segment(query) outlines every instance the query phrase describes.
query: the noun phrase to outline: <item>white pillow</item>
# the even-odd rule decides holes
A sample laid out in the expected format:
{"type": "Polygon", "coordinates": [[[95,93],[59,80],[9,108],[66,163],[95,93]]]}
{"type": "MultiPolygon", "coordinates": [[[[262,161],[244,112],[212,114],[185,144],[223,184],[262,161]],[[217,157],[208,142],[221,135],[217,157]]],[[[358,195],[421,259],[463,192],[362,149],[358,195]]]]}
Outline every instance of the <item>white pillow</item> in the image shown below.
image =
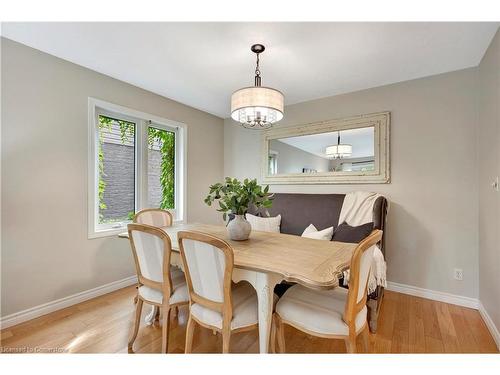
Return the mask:
{"type": "Polygon", "coordinates": [[[302,235],[300,236],[302,237],[321,240],[331,240],[331,239],[333,235],[333,226],[325,229],[321,231],[318,231],[316,227],[312,224],[310,224],[304,231],[302,235]]]}
{"type": "Polygon", "coordinates": [[[272,232],[280,233],[281,215],[274,217],[261,217],[257,216],[247,213],[246,218],[250,223],[253,230],[259,231],[272,232]]]}

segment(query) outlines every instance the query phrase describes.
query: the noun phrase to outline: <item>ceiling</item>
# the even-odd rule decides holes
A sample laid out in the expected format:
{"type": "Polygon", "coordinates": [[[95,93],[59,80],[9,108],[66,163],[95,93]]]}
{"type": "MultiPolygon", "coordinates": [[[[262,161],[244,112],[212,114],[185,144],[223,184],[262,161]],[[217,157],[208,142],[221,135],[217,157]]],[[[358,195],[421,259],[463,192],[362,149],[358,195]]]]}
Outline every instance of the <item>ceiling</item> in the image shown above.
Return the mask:
{"type": "MultiPolygon", "coordinates": [[[[330,132],[328,133],[324,133],[278,139],[282,142],[307,152],[323,158],[328,159],[325,153],[326,147],[330,145],[337,145],[338,132],[330,132]]],[[[348,144],[352,145],[352,154],[350,158],[374,157],[374,127],[364,127],[366,128],[361,128],[345,130],[340,132],[342,144],[348,144]]]]}
{"type": "Polygon", "coordinates": [[[249,47],[255,43],[263,43],[267,50],[260,56],[263,85],[277,88],[285,94],[286,105],[470,67],[477,66],[500,23],[230,23],[2,23],[3,36],[72,62],[221,117],[229,117],[231,93],[241,87],[253,84],[255,58],[249,47]]]}

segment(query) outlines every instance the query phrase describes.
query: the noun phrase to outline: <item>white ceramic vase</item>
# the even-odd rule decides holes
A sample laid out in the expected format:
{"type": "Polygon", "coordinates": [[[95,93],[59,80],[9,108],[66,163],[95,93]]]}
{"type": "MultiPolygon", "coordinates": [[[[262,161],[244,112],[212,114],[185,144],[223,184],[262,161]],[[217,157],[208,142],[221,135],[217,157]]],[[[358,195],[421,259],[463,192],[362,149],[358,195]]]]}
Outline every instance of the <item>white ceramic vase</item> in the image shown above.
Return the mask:
{"type": "Polygon", "coordinates": [[[249,222],[245,219],[244,215],[235,215],[233,220],[228,223],[227,228],[228,234],[230,239],[240,241],[248,239],[251,232],[251,226],[249,222]]]}

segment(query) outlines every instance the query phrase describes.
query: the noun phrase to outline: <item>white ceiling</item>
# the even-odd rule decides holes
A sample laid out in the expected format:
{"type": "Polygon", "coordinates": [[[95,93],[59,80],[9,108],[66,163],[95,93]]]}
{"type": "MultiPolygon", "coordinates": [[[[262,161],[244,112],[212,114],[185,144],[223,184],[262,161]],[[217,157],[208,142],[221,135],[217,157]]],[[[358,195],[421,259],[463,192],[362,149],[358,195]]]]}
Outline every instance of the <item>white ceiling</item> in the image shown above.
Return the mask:
{"type": "MultiPolygon", "coordinates": [[[[336,132],[330,132],[328,133],[324,133],[278,139],[280,141],[289,145],[323,158],[328,159],[325,153],[326,147],[330,145],[336,145],[338,133],[336,132]]],[[[352,145],[352,154],[350,158],[357,158],[374,156],[374,127],[366,127],[364,128],[352,129],[341,131],[341,143],[352,145]]]]}
{"type": "Polygon", "coordinates": [[[229,117],[231,93],[238,88],[253,84],[254,56],[249,47],[255,43],[263,43],[267,48],[261,58],[263,85],[275,87],[285,94],[285,104],[291,104],[470,67],[477,66],[500,23],[115,23],[2,23],[2,35],[8,38],[183,103],[223,117],[229,117]]]}

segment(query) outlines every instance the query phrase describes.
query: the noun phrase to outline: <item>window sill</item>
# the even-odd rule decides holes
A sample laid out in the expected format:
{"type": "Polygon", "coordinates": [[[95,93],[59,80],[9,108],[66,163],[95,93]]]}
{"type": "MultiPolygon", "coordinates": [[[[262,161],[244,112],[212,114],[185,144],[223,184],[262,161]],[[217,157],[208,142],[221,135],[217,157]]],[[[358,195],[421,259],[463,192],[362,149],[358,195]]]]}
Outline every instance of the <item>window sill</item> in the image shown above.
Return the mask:
{"type": "Polygon", "coordinates": [[[121,233],[126,232],[127,230],[127,225],[124,226],[119,228],[116,228],[104,229],[100,230],[91,232],[88,233],[88,239],[92,239],[108,237],[114,237],[121,233]]]}
{"type": "MultiPolygon", "coordinates": [[[[121,233],[127,232],[127,225],[132,222],[127,222],[125,225],[119,228],[114,228],[104,229],[88,233],[88,239],[93,239],[109,237],[113,237],[117,236],[121,233]]],[[[173,223],[176,224],[185,224],[185,220],[181,219],[177,220],[174,220],[173,223]]]]}

